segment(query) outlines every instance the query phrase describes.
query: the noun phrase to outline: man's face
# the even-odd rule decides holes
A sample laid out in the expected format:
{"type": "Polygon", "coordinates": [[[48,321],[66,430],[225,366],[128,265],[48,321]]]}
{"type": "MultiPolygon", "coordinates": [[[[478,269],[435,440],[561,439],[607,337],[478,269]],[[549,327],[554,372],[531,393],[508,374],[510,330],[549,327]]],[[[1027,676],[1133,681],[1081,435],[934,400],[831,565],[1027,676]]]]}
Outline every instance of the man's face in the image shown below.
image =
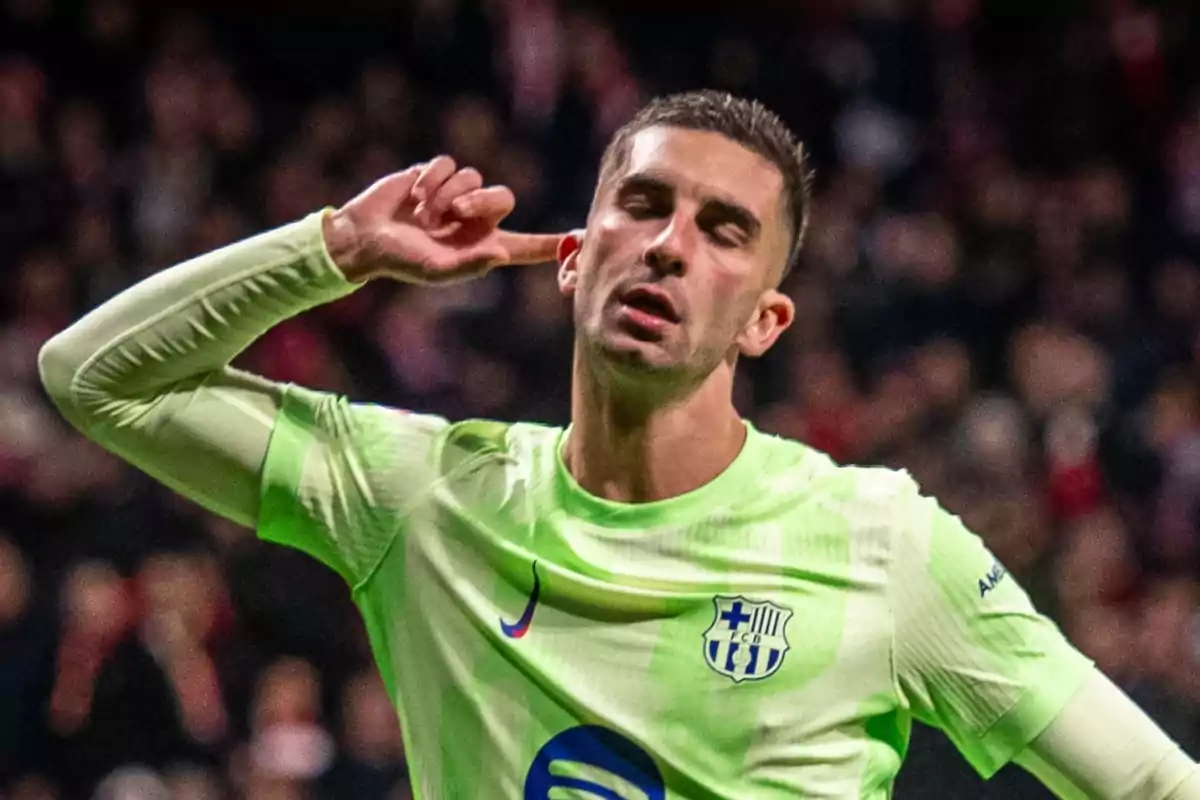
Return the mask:
{"type": "Polygon", "coordinates": [[[770,161],[718,133],[652,126],[633,135],[625,161],[603,177],[591,210],[582,250],[565,261],[559,275],[563,291],[573,295],[576,329],[584,344],[624,372],[659,374],[681,380],[701,380],[723,363],[732,364],[737,351],[759,356],[791,321],[792,303],[774,289],[791,240],[782,191],[782,175],[770,161]]]}

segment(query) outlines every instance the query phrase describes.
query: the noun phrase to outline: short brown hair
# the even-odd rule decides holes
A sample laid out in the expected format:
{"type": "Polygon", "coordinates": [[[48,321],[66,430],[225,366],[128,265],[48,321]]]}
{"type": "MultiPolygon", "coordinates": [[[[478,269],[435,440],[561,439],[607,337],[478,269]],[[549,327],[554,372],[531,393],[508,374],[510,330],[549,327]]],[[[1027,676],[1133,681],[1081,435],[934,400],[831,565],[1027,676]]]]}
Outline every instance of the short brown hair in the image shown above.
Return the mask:
{"type": "Polygon", "coordinates": [[[656,97],[615,133],[604,153],[600,167],[601,181],[628,158],[631,140],[636,133],[653,126],[664,126],[719,133],[765,158],[778,168],[783,178],[783,188],[791,218],[792,245],[783,272],[786,276],[797,260],[808,224],[812,179],[804,146],[778,116],[760,102],[713,90],[701,90],[656,97]]]}

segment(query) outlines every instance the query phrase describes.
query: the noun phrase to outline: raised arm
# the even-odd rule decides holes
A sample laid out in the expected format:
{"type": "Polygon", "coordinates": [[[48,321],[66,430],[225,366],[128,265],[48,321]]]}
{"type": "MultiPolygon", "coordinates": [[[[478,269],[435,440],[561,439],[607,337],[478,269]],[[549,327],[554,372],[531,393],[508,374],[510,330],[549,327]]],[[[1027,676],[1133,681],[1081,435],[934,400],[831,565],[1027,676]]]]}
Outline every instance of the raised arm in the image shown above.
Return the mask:
{"type": "Polygon", "coordinates": [[[177,491],[220,514],[250,527],[257,522],[262,466],[285,388],[228,366],[240,352],[275,324],[317,305],[346,296],[369,277],[384,276],[423,284],[470,277],[499,265],[552,261],[559,237],[512,234],[496,227],[513,206],[512,192],[503,187],[484,187],[477,171],[457,168],[452,159],[442,157],[384,178],[336,211],[324,212],[171,267],[116,296],[49,341],[40,353],[39,364],[45,389],[66,418],[84,434],[177,491]]]}
{"type": "Polygon", "coordinates": [[[307,219],[203,255],[158,273],[107,302],[49,341],[40,352],[39,364],[44,387],[63,414],[82,433],[182,494],[235,521],[252,526],[257,516],[259,474],[281,398],[282,387],[227,365],[258,337],[279,322],[316,305],[344,296],[354,289],[331,261],[323,244],[321,214],[307,219]]]}

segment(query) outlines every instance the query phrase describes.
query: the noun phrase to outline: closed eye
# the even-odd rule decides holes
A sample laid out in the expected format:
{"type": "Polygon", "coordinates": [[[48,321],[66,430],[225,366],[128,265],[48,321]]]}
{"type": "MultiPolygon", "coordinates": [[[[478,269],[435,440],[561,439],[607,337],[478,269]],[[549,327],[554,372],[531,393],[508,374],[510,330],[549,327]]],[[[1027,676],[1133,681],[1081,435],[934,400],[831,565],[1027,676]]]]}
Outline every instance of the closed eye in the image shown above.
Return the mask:
{"type": "Polygon", "coordinates": [[[738,226],[730,223],[726,223],[715,227],[709,233],[710,238],[720,246],[730,248],[741,246],[745,244],[746,236],[744,231],[738,226]]]}
{"type": "Polygon", "coordinates": [[[717,200],[712,200],[705,204],[698,216],[697,220],[701,227],[714,242],[723,247],[744,247],[753,242],[761,228],[761,224],[755,216],[743,207],[717,200]]]}
{"type": "Polygon", "coordinates": [[[637,219],[648,218],[660,215],[662,212],[656,210],[654,203],[650,202],[647,198],[635,196],[626,199],[621,203],[621,207],[632,216],[637,219]]]}
{"type": "MultiPolygon", "coordinates": [[[[725,198],[707,197],[702,203],[696,218],[697,225],[713,243],[722,248],[748,248],[755,242],[761,230],[760,219],[743,205],[725,198]]],[[[623,180],[616,194],[616,205],[635,220],[667,217],[675,211],[675,187],[670,183],[654,175],[636,174],[627,177],[623,180]]]]}
{"type": "Polygon", "coordinates": [[[672,209],[669,197],[657,196],[653,194],[637,192],[624,195],[619,202],[620,207],[633,218],[640,219],[658,218],[669,215],[672,209]]]}
{"type": "Polygon", "coordinates": [[[641,219],[666,216],[671,213],[673,206],[673,190],[670,185],[657,179],[641,175],[631,176],[624,181],[617,194],[617,203],[620,208],[636,219],[641,219]]]}

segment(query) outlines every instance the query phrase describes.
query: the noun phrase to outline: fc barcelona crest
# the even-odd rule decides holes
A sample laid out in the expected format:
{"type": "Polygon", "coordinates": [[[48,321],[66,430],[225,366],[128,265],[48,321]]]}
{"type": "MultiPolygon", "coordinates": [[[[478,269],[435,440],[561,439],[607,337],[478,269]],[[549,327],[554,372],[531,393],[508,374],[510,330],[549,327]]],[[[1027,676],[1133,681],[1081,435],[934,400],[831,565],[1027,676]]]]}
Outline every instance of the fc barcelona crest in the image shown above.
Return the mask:
{"type": "Polygon", "coordinates": [[[753,601],[742,596],[716,596],[713,600],[715,608],[714,620],[704,635],[704,654],[707,664],[715,671],[730,678],[736,683],[745,680],[763,680],[778,671],[790,646],[786,637],[786,626],[792,615],[792,611],[774,603],[753,601]]]}

